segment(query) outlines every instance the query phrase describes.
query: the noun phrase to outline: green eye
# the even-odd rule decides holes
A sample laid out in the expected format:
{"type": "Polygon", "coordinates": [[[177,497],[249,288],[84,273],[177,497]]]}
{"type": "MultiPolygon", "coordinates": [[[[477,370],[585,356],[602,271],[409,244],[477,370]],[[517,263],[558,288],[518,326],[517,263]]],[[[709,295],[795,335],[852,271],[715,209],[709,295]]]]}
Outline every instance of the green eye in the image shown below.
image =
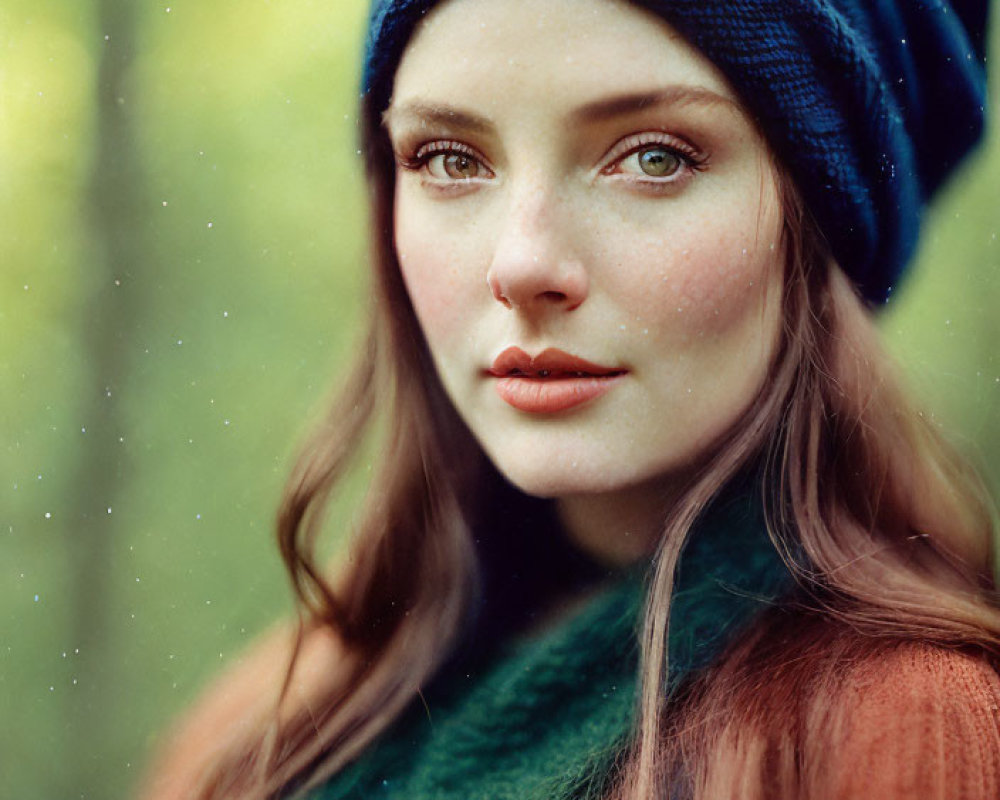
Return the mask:
{"type": "Polygon", "coordinates": [[[643,173],[652,177],[668,177],[678,171],[682,165],[682,160],[677,154],[664,147],[652,147],[638,152],[639,166],[643,173]]]}

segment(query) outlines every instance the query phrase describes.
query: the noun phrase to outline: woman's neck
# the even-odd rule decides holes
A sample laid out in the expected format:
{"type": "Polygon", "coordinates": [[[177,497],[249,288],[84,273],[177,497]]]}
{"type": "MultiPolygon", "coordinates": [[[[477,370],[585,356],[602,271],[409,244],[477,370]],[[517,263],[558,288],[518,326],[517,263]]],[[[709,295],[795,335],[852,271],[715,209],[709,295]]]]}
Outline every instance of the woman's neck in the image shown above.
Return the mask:
{"type": "Polygon", "coordinates": [[[568,540],[596,562],[615,568],[623,568],[650,557],[662,532],[666,515],[676,496],[675,488],[660,480],[612,492],[573,495],[557,498],[556,503],[557,514],[568,540]]]}

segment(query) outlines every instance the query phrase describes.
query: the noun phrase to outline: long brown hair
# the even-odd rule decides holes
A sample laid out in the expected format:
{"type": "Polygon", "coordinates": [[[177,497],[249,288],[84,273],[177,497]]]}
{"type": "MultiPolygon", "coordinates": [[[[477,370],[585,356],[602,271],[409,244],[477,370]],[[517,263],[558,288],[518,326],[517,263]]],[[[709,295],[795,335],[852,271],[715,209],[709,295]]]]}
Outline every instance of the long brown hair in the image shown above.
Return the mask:
{"type": "MultiPolygon", "coordinates": [[[[747,741],[795,735],[797,706],[771,703],[768,714],[751,714],[748,698],[761,692],[779,698],[779,686],[751,679],[766,666],[788,662],[788,640],[777,632],[791,622],[764,617],[682,696],[666,704],[667,636],[674,569],[690,527],[715,494],[752,460],[765,463],[762,487],[771,537],[799,584],[795,623],[813,643],[796,667],[804,674],[847,641],[878,647],[905,640],[976,647],[1000,657],[1000,622],[990,564],[994,517],[982,484],[931,423],[910,404],[880,347],[869,313],[835,263],[789,180],[783,179],[785,273],[781,345],[759,396],[695,473],[669,515],[653,563],[642,641],[642,690],[633,745],[615,779],[615,794],[624,798],[660,797],[666,784],[684,783],[693,796],[712,796],[711,766],[746,748],[747,741]]],[[[235,701],[209,703],[193,723],[209,746],[189,763],[175,754],[154,786],[182,788],[185,798],[271,797],[314,786],[352,760],[412,702],[463,640],[479,631],[500,632],[512,610],[475,615],[495,594],[486,564],[504,581],[504,569],[521,569],[524,605],[539,602],[549,589],[545,558],[524,557],[539,537],[510,535],[509,525],[551,525],[544,505],[506,486],[457,417],[438,381],[400,276],[393,245],[394,163],[377,107],[363,107],[363,132],[371,209],[373,296],[367,345],[343,394],[304,450],[292,475],[278,516],[278,541],[303,613],[291,648],[284,632],[269,642],[239,680],[228,679],[213,693],[255,700],[259,712],[231,725],[235,701]],[[333,579],[314,555],[325,507],[370,428],[382,426],[384,445],[349,556],[333,579]],[[283,683],[273,665],[291,653],[283,683]],[[259,691],[267,682],[281,685],[271,695],[259,691]]],[[[729,760],[748,796],[764,795],[761,749],[757,757],[729,760]]],[[[818,750],[801,758],[823,758],[818,750]]]]}

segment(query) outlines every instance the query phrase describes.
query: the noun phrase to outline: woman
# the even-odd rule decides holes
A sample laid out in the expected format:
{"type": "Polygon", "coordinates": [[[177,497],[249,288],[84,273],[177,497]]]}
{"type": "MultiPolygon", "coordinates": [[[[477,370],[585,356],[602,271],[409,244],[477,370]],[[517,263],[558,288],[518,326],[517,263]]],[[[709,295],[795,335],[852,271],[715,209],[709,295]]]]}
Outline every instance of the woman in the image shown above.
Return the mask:
{"type": "Polygon", "coordinates": [[[975,139],[981,123],[981,5],[836,3],[622,2],[618,0],[449,0],[375,3],[362,96],[365,152],[372,193],[375,300],[369,347],[337,409],[299,462],[280,514],[279,539],[306,615],[292,648],[284,631],[266,641],[195,710],[151,784],[155,797],[408,797],[984,798],[1000,796],[1000,614],[990,570],[992,515],[975,476],[899,391],[863,303],[884,300],[913,247],[920,204],[975,139]],[[311,556],[324,504],[373,418],[387,422],[384,452],[352,554],[333,581],[311,556]]]}

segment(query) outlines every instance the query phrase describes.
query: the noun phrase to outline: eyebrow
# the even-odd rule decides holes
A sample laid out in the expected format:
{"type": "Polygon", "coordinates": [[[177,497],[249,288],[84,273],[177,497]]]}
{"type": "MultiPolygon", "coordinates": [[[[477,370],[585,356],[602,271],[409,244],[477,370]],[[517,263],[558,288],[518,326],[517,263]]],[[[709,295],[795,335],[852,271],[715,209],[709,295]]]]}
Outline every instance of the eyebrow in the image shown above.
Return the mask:
{"type": "Polygon", "coordinates": [[[447,105],[413,101],[398,105],[391,105],[382,115],[383,125],[390,127],[395,121],[411,121],[418,124],[436,124],[479,134],[487,134],[495,131],[495,127],[487,118],[447,105]]]}
{"type": "Polygon", "coordinates": [[[653,90],[617,95],[592,101],[573,111],[570,116],[571,120],[577,123],[601,121],[625,114],[638,112],[651,107],[664,106],[698,105],[707,106],[724,106],[744,117],[748,114],[735,100],[704,87],[679,84],[653,90]]]}
{"type": "MultiPolygon", "coordinates": [[[[659,106],[699,105],[708,107],[723,106],[745,118],[748,114],[735,100],[704,87],[677,84],[653,90],[614,95],[589,102],[570,112],[569,121],[576,124],[601,121],[659,106]]],[[[391,105],[383,114],[383,124],[389,127],[395,122],[410,121],[417,124],[436,124],[478,134],[489,134],[495,132],[495,125],[485,117],[449,105],[416,101],[411,101],[398,105],[391,105]]]]}

